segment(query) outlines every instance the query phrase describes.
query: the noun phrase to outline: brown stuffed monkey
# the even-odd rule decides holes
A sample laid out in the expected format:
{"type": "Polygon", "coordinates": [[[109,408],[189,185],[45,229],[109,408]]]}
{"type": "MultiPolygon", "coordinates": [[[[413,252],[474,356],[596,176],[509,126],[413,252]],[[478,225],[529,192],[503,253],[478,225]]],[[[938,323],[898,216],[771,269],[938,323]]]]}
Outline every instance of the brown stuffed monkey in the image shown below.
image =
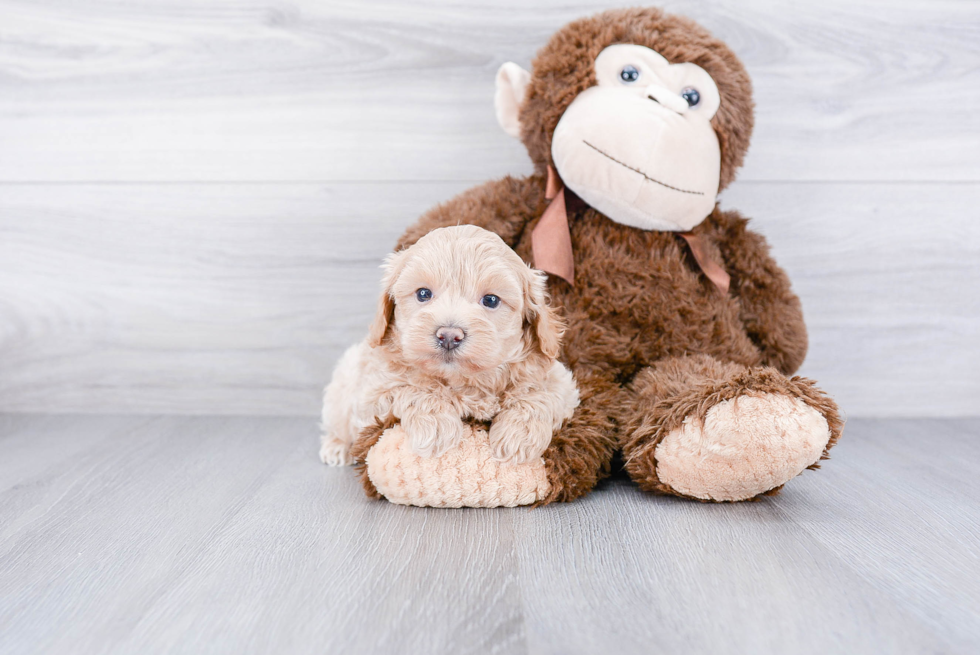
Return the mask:
{"type": "MultiPolygon", "coordinates": [[[[765,239],[749,229],[745,217],[717,207],[716,195],[733,180],[747,150],[753,125],[751,84],[745,69],[728,47],[694,22],[651,8],[610,11],[566,25],[538,54],[529,73],[508,62],[497,76],[496,112],[503,129],[524,142],[537,173],[522,179],[509,177],[474,188],[422,216],[397,243],[403,249],[437,227],[469,222],[497,233],[527,262],[548,272],[551,300],[568,321],[562,358],[574,372],[582,403],[545,452],[540,502],[569,501],[589,492],[609,471],[614,453],[621,451],[629,475],[642,489],[708,501],[738,501],[773,493],[806,468],[815,468],[841,434],[842,422],[835,404],[809,380],[792,376],[804,359],[808,342],[800,305],[783,270],[771,259],[765,239]]],[[[377,437],[361,447],[362,458],[377,437]]]]}

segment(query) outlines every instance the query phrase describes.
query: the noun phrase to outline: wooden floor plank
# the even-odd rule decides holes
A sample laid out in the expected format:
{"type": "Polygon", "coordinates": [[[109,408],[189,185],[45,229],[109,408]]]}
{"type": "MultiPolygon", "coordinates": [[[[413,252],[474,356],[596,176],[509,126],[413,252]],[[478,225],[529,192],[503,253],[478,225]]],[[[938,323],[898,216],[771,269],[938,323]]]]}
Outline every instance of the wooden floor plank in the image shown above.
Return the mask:
{"type": "MultiPolygon", "coordinates": [[[[25,473],[0,466],[0,526],[17,528],[0,532],[0,654],[366,652],[439,653],[827,653],[971,653],[980,645],[977,490],[980,420],[851,421],[845,437],[823,469],[794,480],[781,495],[755,503],[708,505],[643,494],[621,475],[579,502],[529,510],[430,510],[401,507],[365,498],[351,470],[325,468],[316,460],[314,421],[304,418],[26,417],[0,418],[0,446],[38,434],[36,460],[49,458],[59,431],[64,442],[80,438],[70,456],[25,473]],[[29,506],[10,502],[19,489],[35,494],[29,506]]],[[[31,461],[30,452],[19,443],[20,461],[31,461]]]]}
{"type": "MultiPolygon", "coordinates": [[[[17,625],[17,630],[5,629],[4,646],[12,652],[98,652],[147,611],[160,593],[193,564],[209,533],[230,519],[296,443],[294,434],[272,431],[270,422],[259,419],[184,420],[160,418],[143,427],[133,418],[130,432],[102,442],[78,458],[76,464],[58,480],[38,480],[30,486],[41,491],[52,485],[61,489],[41,512],[34,507],[29,521],[0,543],[0,588],[4,589],[0,610],[4,625],[17,625]]],[[[97,419],[77,422],[79,429],[100,430],[104,425],[97,419]]]]}
{"type": "Polygon", "coordinates": [[[928,629],[892,598],[859,579],[831,552],[778,513],[775,505],[794,502],[796,494],[791,488],[782,498],[741,505],[706,505],[642,495],[626,480],[579,503],[555,509],[561,530],[554,530],[555,517],[532,513],[518,526],[524,530],[521,574],[531,653],[689,653],[694,654],[862,652],[925,653],[942,641],[939,633],[928,629]]]}
{"type": "Polygon", "coordinates": [[[438,512],[368,501],[348,469],[327,469],[314,457],[310,440],[296,450],[250,501],[246,509],[208,542],[194,566],[150,608],[119,647],[124,652],[295,653],[523,653],[523,632],[510,511],[438,512]]]}
{"type": "Polygon", "coordinates": [[[792,503],[778,503],[776,507],[837,556],[858,575],[895,600],[944,637],[956,652],[966,652],[980,644],[980,485],[980,420],[964,421],[852,421],[846,428],[847,437],[820,475],[801,479],[792,503]]]}
{"type": "MultiPolygon", "coordinates": [[[[58,476],[43,473],[49,469],[71,465],[71,461],[104,440],[123,437],[135,425],[145,424],[150,418],[118,417],[108,417],[100,419],[98,430],[89,429],[86,421],[79,422],[75,416],[0,414],[0,492],[4,492],[23,480],[58,476]]],[[[9,517],[8,510],[12,502],[9,497],[0,509],[0,521],[9,517]]]]}

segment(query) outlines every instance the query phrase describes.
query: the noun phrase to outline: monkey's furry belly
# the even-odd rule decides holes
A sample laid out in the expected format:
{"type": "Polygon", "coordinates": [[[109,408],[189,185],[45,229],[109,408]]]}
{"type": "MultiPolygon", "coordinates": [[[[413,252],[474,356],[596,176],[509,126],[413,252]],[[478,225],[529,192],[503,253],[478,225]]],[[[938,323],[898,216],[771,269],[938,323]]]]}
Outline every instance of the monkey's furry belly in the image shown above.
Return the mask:
{"type": "Polygon", "coordinates": [[[616,223],[590,209],[584,215],[569,221],[575,259],[575,285],[552,277],[549,286],[553,302],[562,308],[570,328],[565,336],[565,355],[571,364],[605,362],[627,370],[642,367],[665,357],[701,353],[751,366],[759,364],[762,356],[750,339],[739,315],[739,303],[733,296],[722,294],[702,273],[684,241],[673,232],[646,231],[616,223]]]}

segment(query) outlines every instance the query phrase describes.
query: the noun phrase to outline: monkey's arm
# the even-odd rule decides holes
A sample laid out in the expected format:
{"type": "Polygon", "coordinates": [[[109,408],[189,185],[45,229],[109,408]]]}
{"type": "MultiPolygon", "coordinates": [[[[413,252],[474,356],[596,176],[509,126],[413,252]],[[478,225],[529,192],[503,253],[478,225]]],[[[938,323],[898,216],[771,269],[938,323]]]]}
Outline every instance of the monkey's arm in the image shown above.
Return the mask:
{"type": "Polygon", "coordinates": [[[533,218],[544,201],[545,182],[543,176],[533,175],[525,178],[505,177],[468,190],[423,214],[414,224],[409,227],[396,244],[396,250],[407,248],[427,233],[437,228],[462,224],[472,224],[496,233],[511,247],[515,246],[526,224],[533,218]]]}
{"type": "Polygon", "coordinates": [[[764,363],[787,375],[794,373],[803,362],[808,348],[808,339],[799,298],[793,293],[788,277],[770,255],[769,247],[764,237],[748,229],[748,221],[736,212],[723,212],[716,210],[713,216],[717,229],[715,236],[727,269],[731,276],[731,293],[739,299],[741,306],[741,317],[751,339],[761,349],[764,363]]]}

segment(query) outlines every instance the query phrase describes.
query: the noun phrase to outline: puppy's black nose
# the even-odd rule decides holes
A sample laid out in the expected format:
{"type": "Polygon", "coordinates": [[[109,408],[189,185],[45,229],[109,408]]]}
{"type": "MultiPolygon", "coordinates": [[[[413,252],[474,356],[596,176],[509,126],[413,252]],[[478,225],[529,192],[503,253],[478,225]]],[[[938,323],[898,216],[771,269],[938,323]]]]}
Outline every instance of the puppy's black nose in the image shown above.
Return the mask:
{"type": "Polygon", "coordinates": [[[465,338],[465,334],[463,330],[459,328],[447,326],[442,326],[436,332],[436,337],[439,343],[440,347],[448,351],[453,350],[459,346],[465,338]]]}

